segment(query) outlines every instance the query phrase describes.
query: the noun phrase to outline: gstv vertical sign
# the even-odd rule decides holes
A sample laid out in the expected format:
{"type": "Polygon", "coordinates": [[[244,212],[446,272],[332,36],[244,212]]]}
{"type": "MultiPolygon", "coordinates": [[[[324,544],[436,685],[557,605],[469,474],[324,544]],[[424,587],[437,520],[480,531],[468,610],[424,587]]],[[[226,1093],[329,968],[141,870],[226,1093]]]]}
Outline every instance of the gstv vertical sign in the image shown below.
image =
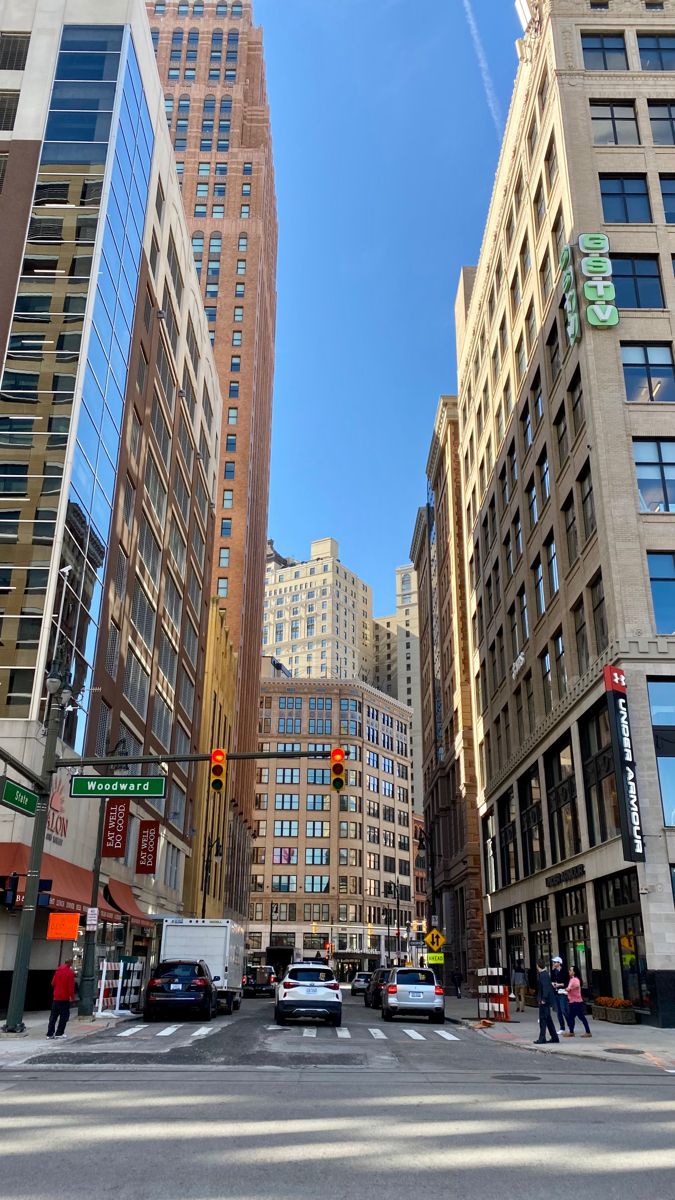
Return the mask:
{"type": "Polygon", "coordinates": [[[626,682],[623,669],[613,666],[606,666],[603,671],[607,699],[618,792],[620,819],[624,857],[629,862],[645,862],[644,837],[639,802],[634,754],[627,701],[626,682]]]}

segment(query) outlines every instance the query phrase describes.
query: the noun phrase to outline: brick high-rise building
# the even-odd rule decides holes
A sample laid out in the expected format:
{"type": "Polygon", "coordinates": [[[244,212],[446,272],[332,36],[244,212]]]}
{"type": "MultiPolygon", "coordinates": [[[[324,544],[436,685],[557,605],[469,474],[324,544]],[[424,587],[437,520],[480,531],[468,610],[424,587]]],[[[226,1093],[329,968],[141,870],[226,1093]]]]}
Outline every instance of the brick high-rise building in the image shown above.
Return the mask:
{"type": "Polygon", "coordinates": [[[672,5],[551,0],[519,4],[525,23],[518,71],[478,266],[463,273],[456,306],[460,439],[473,702],[489,962],[511,967],[522,958],[534,977],[535,959],[559,953],[595,991],[631,1000],[644,1021],[675,1024],[675,919],[672,890],[675,856],[675,520],[671,478],[675,451],[673,224],[675,220],[675,107],[671,93],[675,56],[672,5]]]}
{"type": "MultiPolygon", "coordinates": [[[[147,7],[182,191],[224,401],[213,566],[213,589],[226,612],[229,634],[238,658],[236,749],[249,750],[255,747],[268,507],[276,295],[277,224],[270,123],[265,84],[261,30],[254,26],[250,2],[148,2],[147,7]]],[[[246,826],[254,791],[253,763],[239,763],[231,767],[227,795],[238,803],[229,841],[226,906],[242,912],[246,906],[248,839],[246,826]]]]}

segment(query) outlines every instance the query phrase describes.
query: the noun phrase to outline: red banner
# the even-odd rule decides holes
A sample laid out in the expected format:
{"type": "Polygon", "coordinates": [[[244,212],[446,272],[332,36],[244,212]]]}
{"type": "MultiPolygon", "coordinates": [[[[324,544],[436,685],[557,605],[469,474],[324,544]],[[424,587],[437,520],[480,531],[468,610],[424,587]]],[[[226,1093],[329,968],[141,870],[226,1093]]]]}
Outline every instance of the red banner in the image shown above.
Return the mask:
{"type": "Polygon", "coordinates": [[[150,875],[155,874],[157,867],[160,821],[156,820],[147,820],[139,822],[139,832],[135,871],[136,874],[145,874],[150,875]]]}
{"type": "Polygon", "coordinates": [[[128,826],[130,806],[127,799],[120,800],[111,797],[107,800],[101,852],[102,858],[115,857],[124,857],[126,851],[128,826]]]}

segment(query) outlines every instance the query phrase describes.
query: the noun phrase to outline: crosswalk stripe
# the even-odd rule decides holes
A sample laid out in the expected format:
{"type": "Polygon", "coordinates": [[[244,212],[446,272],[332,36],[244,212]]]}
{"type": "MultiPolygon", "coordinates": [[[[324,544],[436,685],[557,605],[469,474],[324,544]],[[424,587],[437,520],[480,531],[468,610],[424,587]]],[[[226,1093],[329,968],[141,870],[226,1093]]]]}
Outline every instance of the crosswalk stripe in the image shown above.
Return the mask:
{"type": "Polygon", "coordinates": [[[316,1027],[305,1027],[303,1031],[303,1037],[310,1037],[315,1038],[317,1035],[317,1031],[316,1027]]]}
{"type": "Polygon", "coordinates": [[[455,1035],[451,1033],[444,1030],[435,1030],[436,1034],[443,1039],[450,1041],[459,1041],[460,1039],[455,1035]]]}
{"type": "Polygon", "coordinates": [[[215,1032],[215,1027],[207,1026],[200,1027],[191,1034],[191,1038],[195,1038],[207,1036],[209,1034],[215,1032]]]}
{"type": "Polygon", "coordinates": [[[156,1036],[169,1036],[178,1030],[178,1025],[172,1025],[174,1026],[169,1026],[159,1031],[156,1036]]]}
{"type": "Polygon", "coordinates": [[[403,1031],[405,1034],[413,1040],[426,1040],[424,1036],[417,1031],[418,1030],[405,1028],[403,1031]]]}
{"type": "Polygon", "coordinates": [[[137,1024],[125,1030],[118,1032],[115,1036],[122,1037],[129,1037],[142,1030],[148,1027],[147,1025],[143,1024],[137,1024]]]}
{"type": "Polygon", "coordinates": [[[369,1032],[374,1039],[387,1040],[387,1035],[381,1029],[373,1028],[369,1028],[369,1032]]]}
{"type": "Polygon", "coordinates": [[[338,1038],[345,1039],[351,1039],[351,1034],[348,1028],[338,1028],[336,1031],[338,1038]]]}

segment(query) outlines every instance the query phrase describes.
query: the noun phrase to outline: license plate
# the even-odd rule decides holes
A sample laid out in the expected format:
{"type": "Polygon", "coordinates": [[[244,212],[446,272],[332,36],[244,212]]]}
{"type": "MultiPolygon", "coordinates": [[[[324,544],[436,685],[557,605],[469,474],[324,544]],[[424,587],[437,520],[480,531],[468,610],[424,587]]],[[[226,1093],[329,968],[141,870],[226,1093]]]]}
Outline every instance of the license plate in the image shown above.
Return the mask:
{"type": "Polygon", "coordinates": [[[316,994],[318,990],[316,987],[311,987],[311,986],[306,989],[308,995],[316,994]]]}
{"type": "Polygon", "coordinates": [[[171,990],[181,990],[182,986],[180,983],[173,983],[169,986],[171,990]]]}
{"type": "Polygon", "coordinates": [[[417,991],[409,991],[409,998],[415,1000],[422,999],[424,993],[417,991]]]}

